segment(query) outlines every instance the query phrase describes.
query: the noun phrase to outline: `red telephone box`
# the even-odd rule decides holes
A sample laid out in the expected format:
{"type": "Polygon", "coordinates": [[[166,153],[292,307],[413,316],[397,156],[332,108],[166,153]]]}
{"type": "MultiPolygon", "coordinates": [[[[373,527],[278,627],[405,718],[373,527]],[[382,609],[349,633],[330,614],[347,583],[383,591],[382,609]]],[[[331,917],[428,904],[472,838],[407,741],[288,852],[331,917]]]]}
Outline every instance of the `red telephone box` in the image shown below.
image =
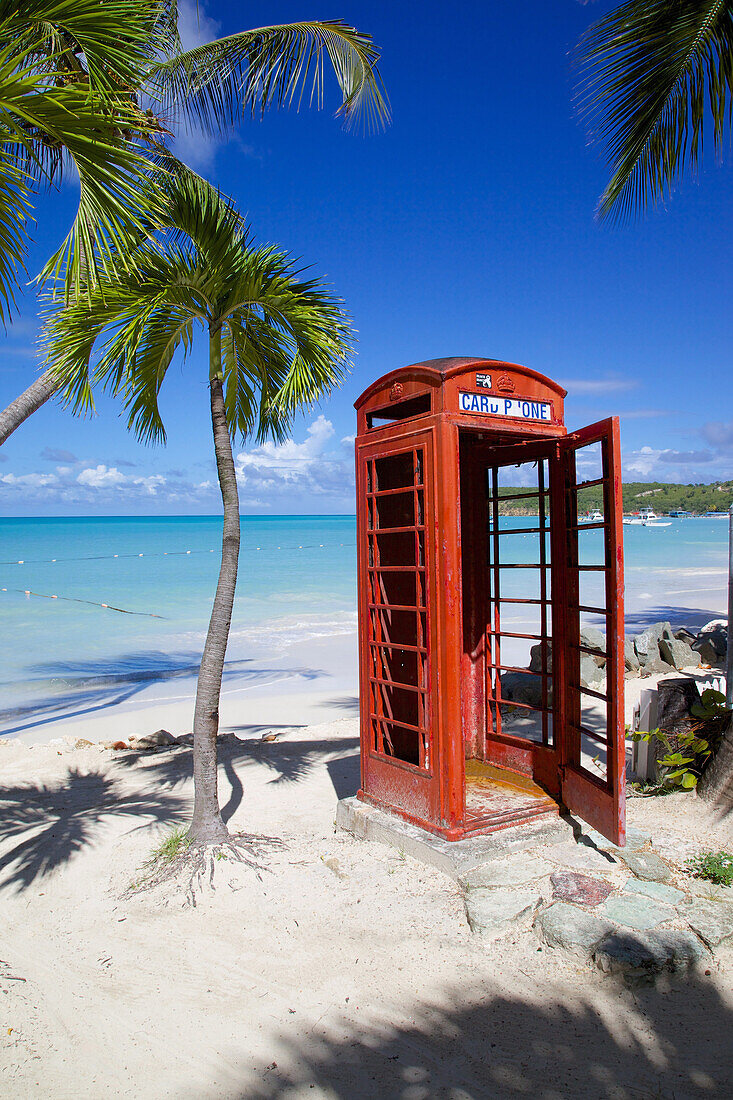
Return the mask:
{"type": "Polygon", "coordinates": [[[372,384],[357,401],[358,429],[356,441],[361,733],[361,798],[450,840],[503,828],[566,807],[618,845],[625,840],[625,786],[622,520],[618,418],[613,418],[569,434],[563,423],[564,388],[529,368],[487,359],[452,358],[428,361],[391,372],[372,384]],[[583,489],[602,487],[603,511],[584,517],[583,489]]]}

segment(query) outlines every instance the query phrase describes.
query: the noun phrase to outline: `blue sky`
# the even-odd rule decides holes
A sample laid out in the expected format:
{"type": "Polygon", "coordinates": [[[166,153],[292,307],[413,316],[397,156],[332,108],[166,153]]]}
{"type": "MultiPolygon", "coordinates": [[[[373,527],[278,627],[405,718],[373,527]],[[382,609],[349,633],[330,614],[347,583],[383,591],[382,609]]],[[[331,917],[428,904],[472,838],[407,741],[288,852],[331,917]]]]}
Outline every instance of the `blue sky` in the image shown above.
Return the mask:
{"type": "MultiPolygon", "coordinates": [[[[179,153],[235,199],[259,240],[279,243],[328,280],[345,300],[359,333],[358,354],[346,385],[326,403],[297,422],[293,441],[279,446],[237,445],[243,513],[353,511],[353,400],[378,375],[405,364],[438,356],[474,354],[524,363],[561,381],[569,390],[565,416],[571,429],[615,412],[621,415],[626,479],[707,482],[733,477],[733,421],[731,417],[731,164],[705,160],[697,181],[687,178],[666,207],[622,228],[596,222],[593,211],[607,175],[600,148],[590,146],[573,107],[572,47],[587,24],[612,5],[574,0],[479,2],[328,0],[237,4],[207,0],[197,27],[192,6],[183,7],[188,41],[259,25],[308,18],[342,18],[371,33],[383,52],[382,71],[392,105],[393,123],[385,133],[366,137],[344,132],[333,116],[339,99],[332,79],[324,111],[271,112],[261,121],[246,120],[228,139],[213,143],[194,133],[180,136],[179,153]]],[[[22,426],[0,452],[0,515],[210,513],[220,510],[211,446],[206,379],[206,346],[202,333],[197,350],[182,368],[172,367],[161,403],[169,436],[166,448],[137,445],[111,401],[99,399],[97,417],[82,422],[50,404],[22,426]]],[[[1,344],[0,399],[5,405],[31,381],[35,365],[36,303],[30,291],[1,344]]],[[[34,272],[67,231],[76,200],[73,185],[39,199],[30,269],[34,272]]]]}

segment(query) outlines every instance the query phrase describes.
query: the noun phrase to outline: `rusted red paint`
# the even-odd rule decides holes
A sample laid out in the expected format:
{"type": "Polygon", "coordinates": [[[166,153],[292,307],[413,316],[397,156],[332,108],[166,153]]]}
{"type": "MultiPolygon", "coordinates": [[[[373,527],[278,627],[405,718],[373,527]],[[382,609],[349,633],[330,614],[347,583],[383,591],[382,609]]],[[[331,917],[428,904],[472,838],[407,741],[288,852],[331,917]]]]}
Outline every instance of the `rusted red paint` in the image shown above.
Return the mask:
{"type": "Polygon", "coordinates": [[[496,830],[566,806],[618,844],[624,841],[623,576],[618,420],[608,420],[568,436],[564,423],[563,387],[536,372],[512,363],[483,359],[446,359],[417,364],[387,374],[369,387],[356,403],[358,426],[356,443],[362,798],[449,839],[496,830]],[[600,777],[588,766],[588,736],[600,744],[598,730],[582,733],[579,674],[580,578],[584,568],[578,557],[576,454],[597,443],[603,454],[603,574],[608,657],[608,722],[602,739],[608,770],[600,777]],[[521,462],[537,463],[539,517],[529,517],[539,545],[539,599],[516,600],[501,594],[501,576],[508,568],[535,569],[533,563],[506,564],[498,516],[498,471],[521,462]],[[502,681],[512,667],[502,662],[501,645],[513,636],[501,619],[513,602],[538,607],[542,662],[540,706],[526,708],[537,715],[537,740],[505,726],[502,681]],[[521,786],[531,780],[517,807],[483,810],[474,785],[467,800],[466,759],[475,761],[468,782],[476,784],[476,769],[497,769],[521,786]],[[552,671],[546,660],[552,638],[552,671]],[[519,419],[521,410],[528,410],[533,419],[519,419]]]}

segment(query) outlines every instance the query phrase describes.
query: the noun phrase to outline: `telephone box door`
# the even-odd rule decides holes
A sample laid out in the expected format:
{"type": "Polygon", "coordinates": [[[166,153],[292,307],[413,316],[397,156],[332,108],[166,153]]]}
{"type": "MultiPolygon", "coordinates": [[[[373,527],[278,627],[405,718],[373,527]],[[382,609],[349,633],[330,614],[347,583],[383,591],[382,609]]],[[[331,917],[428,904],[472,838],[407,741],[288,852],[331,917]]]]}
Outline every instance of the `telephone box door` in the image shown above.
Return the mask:
{"type": "Polygon", "coordinates": [[[555,683],[558,687],[559,725],[563,732],[560,754],[563,804],[615,844],[625,843],[625,732],[623,703],[624,652],[622,512],[619,427],[618,418],[612,418],[579,430],[560,441],[560,463],[565,541],[563,571],[564,646],[559,647],[558,658],[566,667],[556,669],[555,683]],[[590,512],[583,490],[602,488],[603,511],[590,512]]]}

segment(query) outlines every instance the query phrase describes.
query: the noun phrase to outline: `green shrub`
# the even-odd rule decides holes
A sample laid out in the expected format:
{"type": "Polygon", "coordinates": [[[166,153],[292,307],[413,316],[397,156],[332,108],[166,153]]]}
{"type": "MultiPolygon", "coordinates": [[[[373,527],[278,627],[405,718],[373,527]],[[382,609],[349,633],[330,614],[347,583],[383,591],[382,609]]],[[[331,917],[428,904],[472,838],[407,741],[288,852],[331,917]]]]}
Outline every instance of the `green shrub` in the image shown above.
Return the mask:
{"type": "Polygon", "coordinates": [[[719,885],[730,887],[733,883],[733,854],[723,851],[716,852],[705,851],[686,861],[686,867],[694,877],[708,880],[719,885]]]}
{"type": "Polygon", "coordinates": [[[692,723],[687,732],[670,735],[660,729],[632,734],[631,739],[636,742],[658,740],[666,750],[665,754],[656,761],[661,772],[659,790],[694,790],[710,757],[716,750],[722,734],[722,723],[727,720],[729,713],[725,706],[725,695],[712,689],[706,689],[698,702],[692,706],[691,713],[696,722],[692,723]]]}

